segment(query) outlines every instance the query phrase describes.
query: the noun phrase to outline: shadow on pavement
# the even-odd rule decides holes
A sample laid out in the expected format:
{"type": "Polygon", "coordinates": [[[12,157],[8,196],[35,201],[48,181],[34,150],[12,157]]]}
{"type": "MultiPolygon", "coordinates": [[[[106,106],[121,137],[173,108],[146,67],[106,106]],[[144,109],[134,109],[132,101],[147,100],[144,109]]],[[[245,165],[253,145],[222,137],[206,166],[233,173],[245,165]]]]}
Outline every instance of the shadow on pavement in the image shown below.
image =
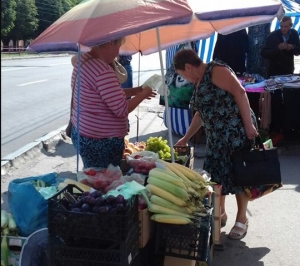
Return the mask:
{"type": "Polygon", "coordinates": [[[61,156],[59,157],[67,158],[71,157],[76,156],[77,152],[70,139],[65,139],[67,140],[60,139],[58,144],[54,147],[47,150],[43,149],[41,152],[46,156],[51,157],[61,156]]]}
{"type": "Polygon", "coordinates": [[[271,250],[267,247],[263,247],[249,248],[246,243],[241,240],[240,241],[228,239],[227,235],[223,231],[221,234],[221,240],[224,247],[224,251],[214,251],[214,256],[212,266],[242,266],[240,265],[247,266],[264,266],[264,262],[260,261],[263,257],[267,255],[271,250]]]}
{"type": "Polygon", "coordinates": [[[295,191],[300,192],[300,179],[298,178],[299,174],[299,164],[293,162],[299,161],[300,156],[297,154],[281,154],[279,156],[281,172],[283,187],[279,189],[286,189],[285,185],[296,185],[295,190],[295,191]]]}

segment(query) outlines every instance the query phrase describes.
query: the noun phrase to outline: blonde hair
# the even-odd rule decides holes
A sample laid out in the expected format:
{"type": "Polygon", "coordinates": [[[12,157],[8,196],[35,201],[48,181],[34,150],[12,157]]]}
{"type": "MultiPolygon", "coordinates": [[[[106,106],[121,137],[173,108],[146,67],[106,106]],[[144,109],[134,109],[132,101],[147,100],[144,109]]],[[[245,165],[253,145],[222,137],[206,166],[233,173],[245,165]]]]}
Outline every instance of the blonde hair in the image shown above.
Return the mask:
{"type": "Polygon", "coordinates": [[[126,38],[124,37],[120,37],[122,38],[119,38],[115,40],[111,41],[98,45],[96,46],[98,47],[102,47],[108,43],[111,42],[115,44],[116,45],[117,44],[121,44],[122,46],[125,42],[126,38]]]}

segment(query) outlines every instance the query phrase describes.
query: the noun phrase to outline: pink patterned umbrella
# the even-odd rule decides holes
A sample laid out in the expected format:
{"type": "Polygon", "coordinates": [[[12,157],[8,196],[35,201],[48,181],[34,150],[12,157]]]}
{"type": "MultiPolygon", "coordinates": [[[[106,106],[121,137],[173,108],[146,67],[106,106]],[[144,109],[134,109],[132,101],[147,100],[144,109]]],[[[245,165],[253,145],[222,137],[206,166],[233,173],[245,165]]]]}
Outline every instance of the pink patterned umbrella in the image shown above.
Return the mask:
{"type": "Polygon", "coordinates": [[[78,44],[90,47],[113,40],[117,39],[124,36],[140,32],[156,27],[168,25],[189,23],[193,13],[186,0],[128,0],[124,1],[116,0],[85,0],[67,12],[42,33],[30,44],[29,49],[38,52],[49,52],[78,51],[78,44]]]}
{"type": "Polygon", "coordinates": [[[197,40],[206,38],[216,31],[222,34],[227,34],[251,26],[271,22],[276,16],[281,17],[284,11],[281,2],[274,0],[211,0],[207,1],[199,0],[128,0],[124,1],[118,0],[85,0],[70,10],[55,22],[32,42],[29,49],[38,52],[53,52],[78,51],[78,44],[90,47],[128,35],[126,43],[122,46],[121,51],[127,54],[133,54],[139,52],[149,54],[160,50],[157,41],[157,34],[159,34],[161,48],[163,49],[176,44],[192,40],[197,40]]]}
{"type": "MultiPolygon", "coordinates": [[[[170,25],[166,27],[158,27],[161,49],[165,49],[171,46],[182,43],[197,40],[206,39],[216,32],[223,34],[227,34],[252,26],[267,23],[271,23],[276,16],[279,20],[284,15],[284,11],[280,1],[270,0],[211,0],[207,1],[197,0],[187,0],[194,13],[191,20],[188,24],[174,25],[170,25]]],[[[157,29],[152,28],[148,30],[127,36],[126,37],[126,42],[121,48],[122,53],[131,54],[141,52],[145,55],[153,53],[158,51],[157,36],[157,29]]]]}

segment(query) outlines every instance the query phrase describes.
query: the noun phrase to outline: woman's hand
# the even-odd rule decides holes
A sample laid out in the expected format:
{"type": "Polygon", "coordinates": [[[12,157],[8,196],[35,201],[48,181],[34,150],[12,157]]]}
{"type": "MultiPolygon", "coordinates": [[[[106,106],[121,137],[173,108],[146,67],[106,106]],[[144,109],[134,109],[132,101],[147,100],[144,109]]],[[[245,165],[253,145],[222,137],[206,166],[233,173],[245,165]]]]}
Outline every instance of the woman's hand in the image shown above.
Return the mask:
{"type": "Polygon", "coordinates": [[[150,99],[155,97],[157,94],[157,93],[153,91],[151,87],[145,86],[147,87],[142,88],[142,92],[140,92],[144,94],[144,98],[146,99],[150,99]]]}
{"type": "Polygon", "coordinates": [[[254,125],[252,123],[251,126],[250,126],[246,128],[245,129],[247,138],[250,139],[252,139],[258,136],[259,135],[254,125]]]}
{"type": "Polygon", "coordinates": [[[177,143],[176,142],[175,146],[187,146],[187,142],[188,142],[185,138],[184,136],[183,138],[179,139],[177,143]]]}

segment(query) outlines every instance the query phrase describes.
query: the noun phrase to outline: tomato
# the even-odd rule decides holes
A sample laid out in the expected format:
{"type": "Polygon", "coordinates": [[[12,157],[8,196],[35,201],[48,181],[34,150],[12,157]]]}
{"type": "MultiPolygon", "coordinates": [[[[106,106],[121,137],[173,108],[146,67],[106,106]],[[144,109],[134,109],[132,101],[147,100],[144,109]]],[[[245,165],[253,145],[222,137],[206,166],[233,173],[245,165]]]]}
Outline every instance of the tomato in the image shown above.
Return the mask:
{"type": "Polygon", "coordinates": [[[85,174],[91,176],[95,176],[97,172],[95,170],[91,169],[87,170],[89,171],[84,171],[85,174]]]}

